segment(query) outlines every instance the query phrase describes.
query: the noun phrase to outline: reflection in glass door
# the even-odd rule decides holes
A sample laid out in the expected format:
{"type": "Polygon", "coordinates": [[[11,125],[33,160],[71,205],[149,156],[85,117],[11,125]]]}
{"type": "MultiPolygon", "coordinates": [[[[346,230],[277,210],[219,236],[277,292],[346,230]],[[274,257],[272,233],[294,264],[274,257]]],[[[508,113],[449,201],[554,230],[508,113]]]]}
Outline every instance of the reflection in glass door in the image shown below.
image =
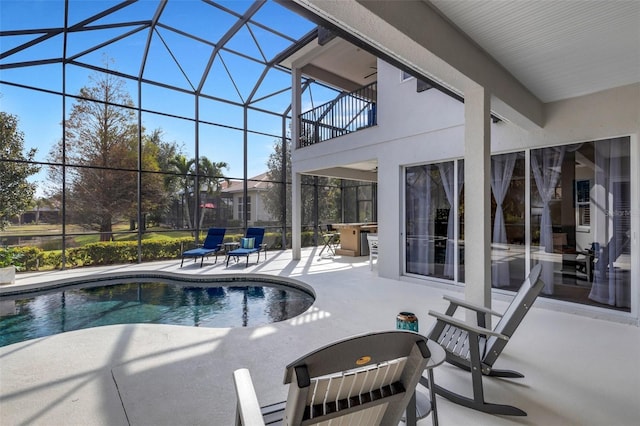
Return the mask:
{"type": "MultiPolygon", "coordinates": [[[[542,278],[545,284],[542,297],[630,312],[631,300],[631,220],[630,137],[611,139],[530,150],[529,175],[524,152],[509,153],[492,156],[491,186],[492,192],[492,288],[516,291],[526,275],[527,253],[530,257],[530,265],[543,264],[542,278]],[[524,227],[528,219],[530,223],[530,232],[524,227]],[[530,194],[527,201],[527,186],[530,194]]],[[[405,273],[464,282],[464,205],[462,160],[442,163],[413,166],[405,168],[405,273]]]]}
{"type": "Polygon", "coordinates": [[[518,152],[491,156],[492,222],[492,287],[517,291],[526,275],[525,264],[525,244],[526,240],[525,235],[525,165],[524,152],[518,152]]]}
{"type": "Polygon", "coordinates": [[[456,279],[456,265],[462,263],[463,254],[456,256],[456,252],[461,245],[457,237],[459,231],[457,222],[460,216],[459,212],[454,206],[458,204],[462,186],[462,166],[451,161],[437,164],[423,165],[406,168],[405,175],[406,262],[405,267],[407,273],[453,280],[456,279]]]}
{"type": "Polygon", "coordinates": [[[630,232],[631,228],[630,183],[630,139],[626,137],[608,140],[531,150],[531,184],[532,264],[543,263],[544,296],[585,304],[595,305],[629,311],[630,307],[630,232]]]}

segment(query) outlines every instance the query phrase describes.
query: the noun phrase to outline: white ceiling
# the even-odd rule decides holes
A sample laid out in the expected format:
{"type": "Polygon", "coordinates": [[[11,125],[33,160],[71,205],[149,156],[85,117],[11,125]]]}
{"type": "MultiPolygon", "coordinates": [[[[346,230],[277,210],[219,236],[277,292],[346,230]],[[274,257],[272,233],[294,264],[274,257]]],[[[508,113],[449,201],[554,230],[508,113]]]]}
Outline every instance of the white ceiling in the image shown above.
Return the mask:
{"type": "Polygon", "coordinates": [[[362,49],[352,45],[341,39],[337,38],[313,60],[313,64],[323,69],[333,70],[339,73],[340,76],[356,83],[360,87],[364,86],[370,83],[377,81],[377,64],[375,56],[362,49]]]}
{"type": "MultiPolygon", "coordinates": [[[[543,103],[566,99],[612,88],[640,82],[640,0],[421,0],[429,4],[478,46],[497,61],[543,103]]],[[[307,63],[324,70],[330,70],[331,74],[360,85],[377,80],[375,75],[365,78],[376,58],[345,41],[335,40],[330,44],[323,46],[308,46],[309,51],[301,51],[287,60],[292,61],[309,55],[307,63]]],[[[377,164],[376,160],[342,166],[361,171],[373,171],[377,164]]],[[[312,77],[333,84],[329,79],[308,73],[312,77]]]]}
{"type": "Polygon", "coordinates": [[[575,0],[571,1],[513,0],[506,1],[488,0],[463,1],[441,0],[422,0],[433,5],[449,20],[504,67],[536,96],[545,103],[573,97],[634,83],[640,82],[640,0],[575,0]]]}
{"type": "Polygon", "coordinates": [[[337,37],[322,46],[315,39],[287,57],[278,64],[290,69],[295,65],[301,68],[303,75],[323,82],[340,90],[352,91],[377,81],[377,57],[343,39],[337,37]]]}

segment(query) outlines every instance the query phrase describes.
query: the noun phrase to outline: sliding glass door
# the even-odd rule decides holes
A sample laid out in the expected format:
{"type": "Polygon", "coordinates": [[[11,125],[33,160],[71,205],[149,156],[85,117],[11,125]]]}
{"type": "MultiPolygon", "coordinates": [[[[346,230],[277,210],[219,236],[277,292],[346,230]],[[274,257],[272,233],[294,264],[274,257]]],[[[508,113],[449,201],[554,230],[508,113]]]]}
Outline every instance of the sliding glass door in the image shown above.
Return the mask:
{"type": "Polygon", "coordinates": [[[491,220],[492,232],[492,287],[513,290],[517,290],[527,274],[525,263],[526,252],[525,223],[526,210],[525,205],[526,176],[524,151],[491,156],[491,165],[492,216],[491,220]]]}
{"type": "Polygon", "coordinates": [[[630,139],[626,137],[607,140],[531,150],[531,213],[532,235],[531,242],[532,264],[543,263],[544,294],[552,298],[629,310],[631,273],[630,266],[631,247],[630,242],[631,223],[630,186],[630,139]]]}
{"type": "MultiPolygon", "coordinates": [[[[543,263],[544,297],[626,311],[631,309],[631,222],[630,137],[619,138],[494,155],[491,160],[492,226],[492,287],[507,290],[517,290],[527,274],[527,255],[529,266],[543,263]],[[531,227],[527,231],[527,218],[531,227]]],[[[405,273],[463,283],[464,253],[464,201],[462,160],[405,167],[405,273]]]]}
{"type": "Polygon", "coordinates": [[[463,278],[458,268],[463,257],[458,254],[462,248],[462,243],[459,220],[461,215],[460,202],[461,191],[463,184],[462,161],[407,167],[405,171],[406,253],[406,273],[454,280],[463,278]]]}

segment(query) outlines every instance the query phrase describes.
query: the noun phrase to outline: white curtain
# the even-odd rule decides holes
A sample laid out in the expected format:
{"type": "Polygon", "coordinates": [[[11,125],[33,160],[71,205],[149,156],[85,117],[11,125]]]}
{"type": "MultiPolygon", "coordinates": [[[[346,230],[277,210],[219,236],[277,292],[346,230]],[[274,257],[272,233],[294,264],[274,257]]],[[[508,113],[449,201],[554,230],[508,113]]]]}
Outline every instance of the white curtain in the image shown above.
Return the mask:
{"type": "MultiPolygon", "coordinates": [[[[456,189],[455,188],[454,172],[455,168],[453,162],[439,163],[438,165],[446,197],[450,207],[448,216],[447,231],[447,238],[445,256],[444,276],[454,279],[455,263],[455,250],[454,231],[455,221],[457,217],[454,198],[456,189]]],[[[458,196],[462,187],[462,172],[463,168],[459,166],[458,173],[458,196]]]]}
{"type": "Polygon", "coordinates": [[[553,245],[552,224],[549,203],[553,196],[561,173],[561,167],[565,151],[565,147],[546,148],[548,149],[532,150],[531,155],[532,169],[538,191],[543,202],[543,209],[540,221],[540,246],[544,248],[547,253],[553,253],[553,245]]]}
{"type": "Polygon", "coordinates": [[[619,307],[630,307],[630,271],[619,268],[614,264],[628,246],[630,242],[630,226],[622,221],[622,212],[627,210],[628,201],[630,196],[620,183],[628,181],[629,175],[623,176],[623,160],[629,159],[629,149],[628,138],[596,143],[595,162],[596,169],[595,182],[592,192],[593,203],[597,206],[596,210],[592,215],[592,228],[595,239],[595,263],[594,280],[589,298],[597,302],[619,307]]]}
{"type": "MultiPolygon", "coordinates": [[[[517,153],[509,153],[511,154],[498,155],[492,157],[491,177],[491,186],[494,197],[496,201],[496,210],[494,222],[492,243],[503,244],[507,243],[507,236],[502,205],[510,184],[517,157],[517,153]]],[[[495,259],[492,265],[492,287],[505,287],[509,285],[510,279],[509,263],[505,255],[504,259],[495,259]]],[[[494,246],[493,250],[497,250],[494,246]]]]}
{"type": "Polygon", "coordinates": [[[433,258],[433,252],[431,249],[429,226],[431,219],[431,193],[432,181],[429,172],[429,166],[423,166],[414,168],[410,178],[407,179],[408,197],[412,205],[407,207],[410,217],[408,218],[412,228],[407,230],[409,240],[406,254],[407,260],[407,272],[423,275],[430,275],[433,258]]]}
{"type": "MultiPolygon", "coordinates": [[[[531,166],[537,188],[543,203],[543,208],[540,223],[540,248],[547,253],[553,253],[553,239],[551,215],[549,203],[553,196],[561,173],[561,167],[565,151],[565,146],[535,150],[531,150],[531,166]]],[[[554,261],[542,258],[541,263],[543,263],[542,280],[546,283],[543,292],[546,294],[553,294],[554,286],[554,261]]]]}

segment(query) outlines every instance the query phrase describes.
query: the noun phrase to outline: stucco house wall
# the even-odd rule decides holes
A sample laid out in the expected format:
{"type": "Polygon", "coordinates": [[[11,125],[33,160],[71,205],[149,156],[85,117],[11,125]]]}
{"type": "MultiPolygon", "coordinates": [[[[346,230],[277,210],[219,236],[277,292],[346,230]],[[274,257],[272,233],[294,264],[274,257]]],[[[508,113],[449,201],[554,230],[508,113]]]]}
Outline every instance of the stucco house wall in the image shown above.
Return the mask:
{"type": "MultiPolygon", "coordinates": [[[[247,195],[251,201],[251,216],[248,222],[249,226],[253,225],[257,222],[271,221],[275,220],[266,209],[264,199],[265,193],[272,185],[266,181],[267,173],[262,174],[249,178],[248,182],[247,195]]],[[[240,200],[244,197],[244,188],[241,181],[232,181],[230,185],[221,191],[227,196],[231,195],[233,202],[233,220],[240,220],[239,211],[240,200]]]]}
{"type": "MultiPolygon", "coordinates": [[[[403,222],[403,187],[402,166],[464,158],[464,104],[435,89],[417,93],[415,79],[401,81],[401,71],[378,59],[378,121],[376,126],[301,149],[293,151],[293,170],[302,173],[306,171],[373,159],[378,160],[378,210],[379,238],[385,254],[379,259],[379,275],[393,279],[408,279],[402,276],[403,222]]],[[[491,124],[491,154],[515,151],[530,148],[599,140],[620,136],[631,136],[631,205],[640,205],[640,150],[638,146],[640,131],[640,83],[544,105],[545,128],[525,129],[506,121],[491,124]]],[[[633,262],[631,270],[640,271],[639,249],[637,236],[640,232],[640,218],[636,216],[632,218],[632,231],[636,237],[632,243],[633,262]]],[[[640,306],[640,279],[636,276],[632,283],[634,306],[640,306]]]]}

